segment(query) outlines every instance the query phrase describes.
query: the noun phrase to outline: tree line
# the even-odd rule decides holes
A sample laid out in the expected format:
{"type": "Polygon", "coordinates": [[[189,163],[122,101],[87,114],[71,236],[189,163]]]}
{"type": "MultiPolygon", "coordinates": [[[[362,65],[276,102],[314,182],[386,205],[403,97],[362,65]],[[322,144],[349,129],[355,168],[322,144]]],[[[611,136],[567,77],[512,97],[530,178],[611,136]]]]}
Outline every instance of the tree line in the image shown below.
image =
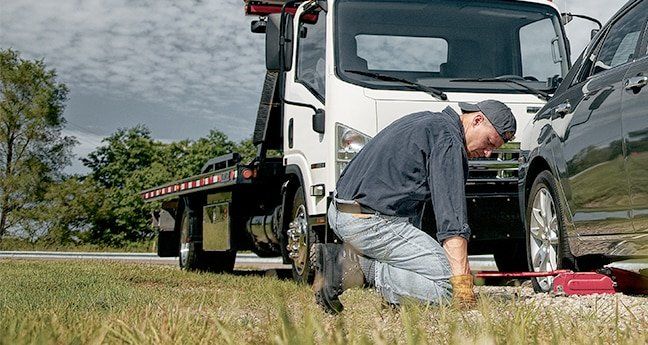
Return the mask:
{"type": "Polygon", "coordinates": [[[163,183],[197,174],[208,159],[230,152],[238,152],[248,159],[254,156],[255,149],[250,139],[236,144],[223,133],[214,129],[205,137],[195,140],[187,140],[165,143],[153,139],[150,130],[144,125],[120,129],[103,140],[101,145],[81,161],[91,171],[83,175],[68,175],[63,172],[73,158],[72,149],[78,142],[74,137],[62,135],[66,122],[63,116],[68,90],[65,84],[58,82],[55,70],[47,68],[43,61],[22,59],[15,50],[0,50],[0,241],[7,235],[19,236],[52,244],[82,243],[118,246],[151,238],[154,232],[150,225],[150,213],[160,205],[153,203],[144,203],[138,192],[163,183]]]}

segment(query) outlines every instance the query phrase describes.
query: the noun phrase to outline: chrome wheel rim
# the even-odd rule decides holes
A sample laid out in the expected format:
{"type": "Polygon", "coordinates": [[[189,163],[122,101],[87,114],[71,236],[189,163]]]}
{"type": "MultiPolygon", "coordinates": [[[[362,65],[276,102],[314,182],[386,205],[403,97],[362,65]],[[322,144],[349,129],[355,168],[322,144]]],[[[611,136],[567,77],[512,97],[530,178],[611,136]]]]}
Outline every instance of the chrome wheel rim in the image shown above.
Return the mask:
{"type": "Polygon", "coordinates": [[[293,265],[296,272],[300,275],[302,275],[306,267],[307,259],[308,258],[307,251],[308,248],[307,239],[308,226],[306,209],[304,205],[300,205],[295,213],[293,220],[290,224],[287,232],[288,238],[288,249],[290,257],[293,261],[293,265]]]}
{"type": "MultiPolygon", "coordinates": [[[[559,241],[558,232],[558,220],[554,201],[548,189],[543,186],[536,194],[533,203],[530,221],[530,254],[533,271],[538,272],[545,272],[557,269],[557,257],[559,241]]],[[[550,291],[553,281],[553,277],[540,277],[536,280],[543,291],[550,291]]]]}
{"type": "Polygon", "coordinates": [[[181,267],[186,267],[189,253],[189,230],[188,217],[187,215],[183,215],[181,230],[180,239],[180,247],[179,256],[181,267]]]}

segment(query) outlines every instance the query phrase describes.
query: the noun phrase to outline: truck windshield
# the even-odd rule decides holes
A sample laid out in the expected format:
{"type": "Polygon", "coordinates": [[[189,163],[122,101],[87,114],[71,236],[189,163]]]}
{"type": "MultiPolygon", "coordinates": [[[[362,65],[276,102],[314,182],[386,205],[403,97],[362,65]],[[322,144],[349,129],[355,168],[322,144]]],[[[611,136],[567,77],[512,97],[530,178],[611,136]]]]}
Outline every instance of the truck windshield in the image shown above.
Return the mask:
{"type": "Polygon", "coordinates": [[[337,75],[343,80],[366,87],[381,89],[404,89],[403,85],[347,71],[360,71],[396,77],[445,91],[524,92],[529,93],[520,83],[537,90],[552,91],[558,78],[566,74],[569,64],[558,13],[550,6],[522,1],[494,0],[490,1],[476,0],[428,0],[401,1],[351,0],[340,0],[336,3],[335,54],[337,75]],[[515,79],[516,83],[501,82],[501,79],[515,79]]]}

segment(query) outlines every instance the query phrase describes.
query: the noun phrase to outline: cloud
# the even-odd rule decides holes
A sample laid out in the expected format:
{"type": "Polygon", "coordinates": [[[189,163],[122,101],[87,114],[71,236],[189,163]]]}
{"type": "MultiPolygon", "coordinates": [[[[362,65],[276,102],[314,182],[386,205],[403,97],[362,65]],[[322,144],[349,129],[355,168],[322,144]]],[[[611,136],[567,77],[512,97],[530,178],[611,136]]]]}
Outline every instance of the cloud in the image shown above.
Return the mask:
{"type": "Polygon", "coordinates": [[[64,0],[48,2],[19,0],[4,0],[0,16],[0,40],[3,48],[12,47],[20,51],[28,58],[44,58],[47,65],[56,69],[61,80],[77,93],[101,95],[105,99],[133,99],[170,108],[180,117],[200,121],[218,121],[229,125],[222,127],[230,134],[243,130],[251,132],[256,106],[250,106],[258,100],[264,72],[263,55],[263,35],[252,34],[249,30],[250,17],[244,17],[242,0],[196,1],[130,1],[124,0],[102,1],[95,0],[83,1],[64,0]],[[231,114],[231,109],[242,109],[241,114],[231,114]]]}
{"type": "Polygon", "coordinates": [[[80,159],[85,157],[99,146],[102,145],[103,136],[101,135],[90,133],[86,130],[81,128],[77,128],[71,129],[70,128],[63,130],[62,135],[67,136],[72,136],[77,139],[78,143],[73,149],[73,153],[72,164],[64,170],[67,173],[76,173],[83,174],[91,171],[83,165],[80,159]]]}

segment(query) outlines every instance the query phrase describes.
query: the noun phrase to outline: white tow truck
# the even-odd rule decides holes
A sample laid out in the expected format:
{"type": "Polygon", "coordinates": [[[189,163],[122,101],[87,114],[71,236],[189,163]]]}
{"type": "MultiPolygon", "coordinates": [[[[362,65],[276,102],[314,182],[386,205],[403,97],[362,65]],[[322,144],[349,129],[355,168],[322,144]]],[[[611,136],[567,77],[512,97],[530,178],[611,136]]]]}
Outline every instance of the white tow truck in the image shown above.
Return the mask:
{"type": "MultiPolygon", "coordinates": [[[[258,155],[252,162],[243,162],[237,152],[214,158],[204,164],[202,174],[142,191],[144,201],[161,201],[161,209],[153,219],[159,230],[158,251],[159,256],[177,256],[182,269],[208,269],[219,272],[233,270],[236,251],[250,250],[262,257],[281,256],[286,264],[292,264],[294,279],[307,282],[312,276],[308,258],[312,243],[339,241],[327,225],[326,214],[339,175],[349,162],[375,134],[395,120],[409,113],[425,110],[440,111],[449,105],[459,112],[457,103],[496,99],[505,103],[513,110],[520,129],[531,119],[558,85],[570,67],[568,44],[558,8],[548,0],[442,0],[378,1],[359,0],[261,1],[245,0],[245,13],[259,18],[252,21],[251,31],[265,34],[266,74],[253,136],[258,155]]],[[[493,253],[500,270],[527,270],[517,195],[519,145],[514,140],[489,158],[471,160],[466,192],[472,237],[469,248],[472,254],[493,253]]],[[[411,220],[434,237],[435,229],[431,207],[425,207],[422,219],[411,220]]]]}

